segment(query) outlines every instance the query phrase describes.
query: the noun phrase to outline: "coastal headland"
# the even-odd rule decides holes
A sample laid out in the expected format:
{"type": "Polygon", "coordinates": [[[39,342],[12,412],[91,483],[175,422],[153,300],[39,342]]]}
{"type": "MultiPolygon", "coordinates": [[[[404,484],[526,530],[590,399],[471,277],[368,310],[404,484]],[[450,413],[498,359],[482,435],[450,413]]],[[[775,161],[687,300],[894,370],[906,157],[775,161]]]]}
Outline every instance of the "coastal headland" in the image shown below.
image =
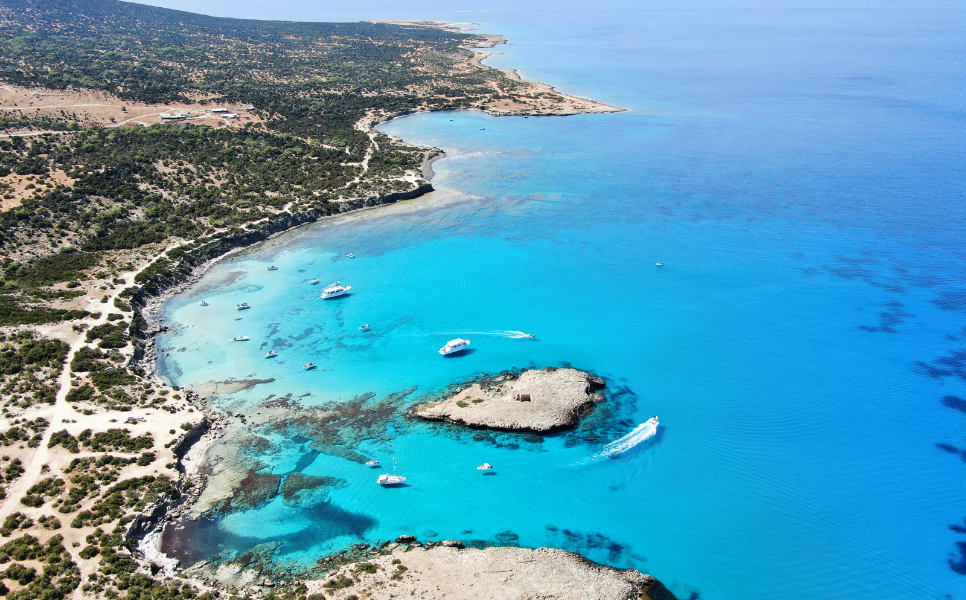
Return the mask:
{"type": "Polygon", "coordinates": [[[511,372],[494,378],[477,381],[459,389],[456,393],[445,399],[420,405],[414,411],[415,416],[428,421],[443,421],[469,427],[521,432],[546,433],[574,427],[582,415],[603,399],[604,395],[595,392],[605,387],[605,381],[577,369],[548,367],[544,369],[527,369],[518,374],[511,372]]]}
{"type": "MultiPolygon", "coordinates": [[[[230,468],[237,445],[217,443],[249,426],[244,417],[216,414],[199,394],[168,385],[156,376],[153,340],[166,326],[154,318],[154,310],[224,256],[319,219],[418,197],[433,191],[428,164],[442,155],[438,149],[408,146],[376,129],[385,120],[421,111],[474,109],[497,115],[559,115],[622,110],[560,93],[549,85],[521,80],[515,71],[490,68],[481,62],[503,37],[472,33],[451,24],[278,23],[216,18],[110,0],[61,3],[26,0],[0,8],[10,43],[0,48],[0,143],[4,151],[0,232],[4,243],[0,327],[5,352],[16,358],[1,375],[8,390],[0,422],[10,457],[4,464],[3,530],[7,555],[24,545],[43,560],[13,565],[25,571],[39,565],[45,577],[5,581],[1,586],[18,598],[162,593],[178,563],[157,549],[164,523],[179,516],[253,506],[280,494],[286,503],[316,504],[341,483],[337,478],[265,475],[248,464],[230,468]],[[37,31],[50,33],[42,47],[32,43],[37,31]]],[[[571,579],[547,579],[553,565],[566,564],[584,580],[570,597],[635,598],[653,581],[639,574],[600,567],[563,551],[499,549],[427,552],[409,543],[414,568],[407,578],[429,594],[460,561],[473,565],[485,585],[510,571],[523,589],[570,589],[571,579]]],[[[344,452],[345,440],[329,440],[325,414],[309,420],[320,452],[344,452]]],[[[179,582],[193,593],[223,594],[217,582],[189,576],[179,582]]],[[[262,382],[245,379],[199,388],[203,394],[230,393],[262,382]]],[[[296,580],[267,580],[251,587],[253,597],[281,591],[296,580]]],[[[540,423],[569,422],[566,415],[587,408],[575,392],[571,405],[540,423]]],[[[279,416],[275,427],[306,428],[305,421],[279,416]]],[[[254,434],[237,440],[263,443],[254,434]]]]}

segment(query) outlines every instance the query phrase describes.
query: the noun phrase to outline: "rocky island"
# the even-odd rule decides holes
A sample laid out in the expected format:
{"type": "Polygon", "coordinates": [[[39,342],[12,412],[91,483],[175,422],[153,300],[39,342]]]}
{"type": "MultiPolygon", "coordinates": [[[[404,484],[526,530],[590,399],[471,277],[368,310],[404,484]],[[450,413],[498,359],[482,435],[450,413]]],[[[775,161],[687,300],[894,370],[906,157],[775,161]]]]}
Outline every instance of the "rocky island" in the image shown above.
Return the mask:
{"type": "Polygon", "coordinates": [[[508,431],[544,433],[575,427],[582,415],[603,399],[603,395],[594,392],[606,386],[604,381],[585,372],[570,368],[549,368],[543,369],[529,369],[518,373],[508,373],[494,379],[485,379],[461,388],[453,395],[443,400],[420,405],[415,411],[416,416],[424,420],[443,421],[472,427],[508,431]]]}

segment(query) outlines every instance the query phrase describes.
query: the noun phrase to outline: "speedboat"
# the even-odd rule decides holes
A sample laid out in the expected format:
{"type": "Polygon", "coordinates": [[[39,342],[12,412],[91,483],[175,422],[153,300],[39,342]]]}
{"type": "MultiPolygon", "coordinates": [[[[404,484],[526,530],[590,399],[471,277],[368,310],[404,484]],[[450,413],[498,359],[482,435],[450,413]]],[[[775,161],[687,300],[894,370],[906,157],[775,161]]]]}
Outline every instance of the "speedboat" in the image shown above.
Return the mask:
{"type": "Polygon", "coordinates": [[[267,267],[267,270],[271,271],[275,271],[278,270],[278,267],[273,265],[267,267]]]}
{"type": "Polygon", "coordinates": [[[458,338],[448,342],[445,346],[439,349],[439,353],[444,356],[450,355],[465,350],[471,341],[458,338]]]}
{"type": "Polygon", "coordinates": [[[309,284],[314,285],[316,285],[320,283],[320,280],[318,279],[313,279],[309,281],[309,284]]]}
{"type": "Polygon", "coordinates": [[[243,318],[240,316],[236,316],[234,320],[240,320],[243,318]]]}
{"type": "Polygon", "coordinates": [[[365,324],[359,327],[360,330],[365,330],[370,328],[370,326],[369,324],[365,324]]]}
{"type": "Polygon", "coordinates": [[[377,483],[385,487],[396,486],[405,483],[407,479],[406,477],[393,474],[381,474],[377,479],[377,483]]]}
{"type": "Polygon", "coordinates": [[[663,266],[663,263],[659,262],[655,263],[655,266],[659,266],[657,267],[663,266]]]}
{"type": "Polygon", "coordinates": [[[209,304],[205,301],[201,301],[199,305],[203,307],[209,306],[207,305],[209,304]]]}
{"type": "Polygon", "coordinates": [[[476,468],[478,469],[477,470],[483,471],[487,471],[495,469],[494,468],[494,467],[488,463],[484,463],[476,468]]]}
{"type": "Polygon", "coordinates": [[[351,253],[346,256],[349,258],[355,258],[354,254],[351,253]]]}
{"type": "Polygon", "coordinates": [[[366,466],[373,468],[379,467],[381,466],[379,461],[377,460],[370,460],[365,463],[366,466]]]}
{"type": "Polygon", "coordinates": [[[242,341],[249,341],[251,338],[248,336],[239,336],[232,338],[231,342],[232,341],[237,341],[235,342],[242,341]]]}
{"type": "Polygon", "coordinates": [[[278,353],[274,351],[268,351],[264,356],[264,358],[272,358],[278,356],[278,353]]]}
{"type": "Polygon", "coordinates": [[[485,127],[481,127],[481,128],[478,129],[480,130],[485,130],[485,127]]]}
{"type": "Polygon", "coordinates": [[[351,286],[343,286],[337,281],[324,289],[321,295],[321,299],[331,299],[346,295],[351,288],[351,286]]]}
{"type": "Polygon", "coordinates": [[[243,303],[236,305],[236,310],[242,310],[249,309],[252,307],[247,303],[243,303]]]}
{"type": "Polygon", "coordinates": [[[303,367],[304,369],[309,370],[315,369],[317,367],[317,363],[311,362],[310,363],[306,363],[303,367]]]}

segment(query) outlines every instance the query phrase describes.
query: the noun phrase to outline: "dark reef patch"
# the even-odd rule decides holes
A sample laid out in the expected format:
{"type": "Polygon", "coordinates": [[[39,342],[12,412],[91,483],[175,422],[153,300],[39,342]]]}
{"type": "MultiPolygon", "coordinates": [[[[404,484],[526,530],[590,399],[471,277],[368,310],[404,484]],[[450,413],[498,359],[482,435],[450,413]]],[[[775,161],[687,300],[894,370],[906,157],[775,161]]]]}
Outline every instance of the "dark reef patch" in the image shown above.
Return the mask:
{"type": "Polygon", "coordinates": [[[942,403],[947,407],[961,412],[966,413],[966,400],[952,395],[947,395],[942,399],[942,403]]]}
{"type": "Polygon", "coordinates": [[[933,360],[931,364],[920,361],[915,362],[917,369],[922,373],[934,379],[944,379],[950,377],[956,377],[966,382],[966,349],[954,351],[945,356],[933,360]]]}

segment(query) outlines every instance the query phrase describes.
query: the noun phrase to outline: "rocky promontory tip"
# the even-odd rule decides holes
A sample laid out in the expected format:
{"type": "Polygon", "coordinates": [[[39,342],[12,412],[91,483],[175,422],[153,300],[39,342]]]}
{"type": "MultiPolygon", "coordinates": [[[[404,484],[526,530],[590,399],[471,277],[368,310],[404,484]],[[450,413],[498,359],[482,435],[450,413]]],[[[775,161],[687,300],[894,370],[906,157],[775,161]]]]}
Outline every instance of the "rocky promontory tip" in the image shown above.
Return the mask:
{"type": "Polygon", "coordinates": [[[549,548],[528,549],[511,547],[469,548],[464,550],[443,545],[429,549],[418,547],[398,547],[389,555],[340,568],[323,579],[306,582],[309,594],[323,592],[338,600],[361,597],[380,598],[486,598],[494,600],[515,600],[523,598],[553,598],[561,600],[674,600],[674,596],[655,578],[632,569],[622,570],[596,564],[575,553],[549,548]],[[343,588],[338,582],[355,581],[343,588]]]}
{"type": "Polygon", "coordinates": [[[585,372],[570,368],[525,369],[518,374],[511,373],[492,379],[482,380],[462,388],[455,394],[441,401],[426,403],[416,408],[415,415],[425,420],[444,421],[471,427],[510,431],[544,433],[574,427],[584,413],[604,397],[594,391],[604,387],[604,381],[585,372]]]}

